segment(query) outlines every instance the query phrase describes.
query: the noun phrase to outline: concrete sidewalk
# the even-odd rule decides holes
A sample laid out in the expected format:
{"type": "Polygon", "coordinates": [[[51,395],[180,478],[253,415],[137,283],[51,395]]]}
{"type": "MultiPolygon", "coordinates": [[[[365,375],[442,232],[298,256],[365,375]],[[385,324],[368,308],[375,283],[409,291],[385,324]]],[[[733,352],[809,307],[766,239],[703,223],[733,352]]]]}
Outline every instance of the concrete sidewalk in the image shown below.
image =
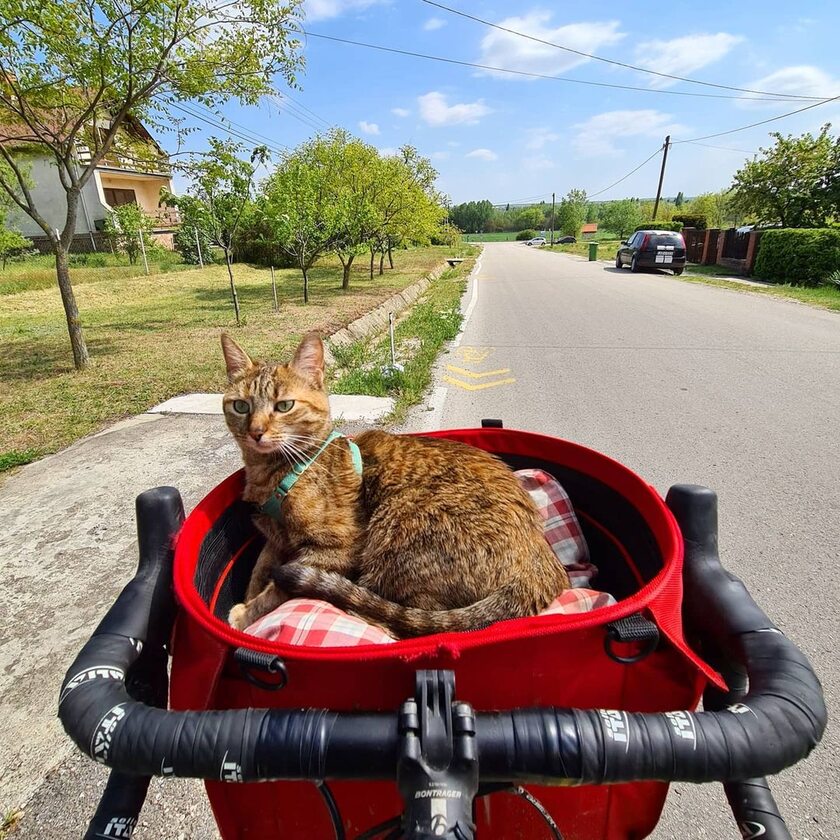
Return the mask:
{"type": "MultiPolygon", "coordinates": [[[[225,427],[218,395],[203,395],[203,399],[164,404],[157,411],[192,410],[198,413],[147,413],[117,424],[22,469],[0,485],[0,505],[3,527],[0,536],[0,574],[4,583],[0,611],[0,816],[34,799],[14,837],[79,838],[96,803],[94,788],[106,778],[105,769],[69,756],[73,750],[55,715],[59,684],[72,659],[136,567],[135,496],[152,486],[175,485],[181,492],[187,512],[218,483],[241,465],[240,452],[225,427]],[[39,787],[51,771],[55,771],[40,791],[39,787]]],[[[176,838],[182,830],[185,838],[215,837],[205,803],[195,797],[199,784],[167,782],[167,800],[173,802],[139,838],[176,838]],[[178,818],[171,819],[177,802],[181,804],[178,818]]],[[[376,421],[388,408],[387,404],[331,397],[335,415],[350,419],[341,427],[351,432],[376,421]]]]}

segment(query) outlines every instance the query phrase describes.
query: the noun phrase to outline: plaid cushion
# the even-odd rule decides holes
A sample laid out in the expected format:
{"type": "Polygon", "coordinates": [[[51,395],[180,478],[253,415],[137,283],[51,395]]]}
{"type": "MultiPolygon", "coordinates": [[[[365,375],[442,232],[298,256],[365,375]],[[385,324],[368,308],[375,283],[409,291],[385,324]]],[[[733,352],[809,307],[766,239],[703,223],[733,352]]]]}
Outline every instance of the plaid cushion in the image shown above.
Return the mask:
{"type": "MultiPolygon", "coordinates": [[[[568,496],[557,481],[545,472],[538,470],[520,470],[516,474],[523,487],[533,498],[544,519],[545,537],[568,572],[573,587],[561,593],[540,615],[581,613],[616,603],[612,595],[587,588],[598,570],[589,560],[588,548],[568,496]]],[[[310,599],[292,599],[251,625],[246,632],[264,639],[285,644],[319,647],[337,647],[391,643],[396,640],[382,629],[348,614],[326,602],[310,599]]]]}

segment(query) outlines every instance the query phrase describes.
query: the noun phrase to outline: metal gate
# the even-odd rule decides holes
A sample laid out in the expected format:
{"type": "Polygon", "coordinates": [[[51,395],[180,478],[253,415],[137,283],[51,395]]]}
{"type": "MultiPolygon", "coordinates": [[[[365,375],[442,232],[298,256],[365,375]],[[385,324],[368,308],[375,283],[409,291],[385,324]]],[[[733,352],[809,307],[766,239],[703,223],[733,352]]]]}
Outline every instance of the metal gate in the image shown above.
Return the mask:
{"type": "Polygon", "coordinates": [[[698,264],[702,262],[704,246],[706,234],[706,230],[694,228],[688,228],[683,230],[683,237],[685,241],[686,249],[686,257],[687,261],[698,264]]]}
{"type": "Polygon", "coordinates": [[[736,228],[731,228],[725,231],[724,237],[724,245],[722,255],[725,258],[730,259],[745,260],[747,256],[749,237],[749,232],[738,232],[736,228]]]}

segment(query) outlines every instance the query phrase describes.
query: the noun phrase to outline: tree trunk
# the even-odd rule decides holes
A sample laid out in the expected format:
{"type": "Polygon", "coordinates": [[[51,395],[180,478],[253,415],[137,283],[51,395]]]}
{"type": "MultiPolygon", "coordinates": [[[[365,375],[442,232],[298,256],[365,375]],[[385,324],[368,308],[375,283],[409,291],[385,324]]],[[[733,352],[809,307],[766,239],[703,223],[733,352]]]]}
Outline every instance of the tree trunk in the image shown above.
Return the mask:
{"type": "Polygon", "coordinates": [[[373,280],[374,274],[374,267],[375,251],[373,247],[371,247],[370,252],[370,279],[373,280]]]}
{"type": "Polygon", "coordinates": [[[392,241],[389,236],[388,241],[387,253],[390,267],[392,270],[394,266],[392,251],[392,241]]]}
{"type": "Polygon", "coordinates": [[[346,262],[343,262],[343,267],[342,290],[348,290],[350,285],[350,273],[353,260],[355,255],[351,254],[348,257],[346,262]]]}
{"type": "Polygon", "coordinates": [[[380,252],[379,267],[379,275],[383,275],[384,271],[384,266],[385,252],[384,250],[380,252]]]}
{"type": "Polygon", "coordinates": [[[55,258],[57,278],[66,317],[75,366],[78,371],[85,368],[90,360],[84,337],[81,320],[77,306],[69,274],[68,253],[60,241],[55,244],[55,258]]]}
{"type": "Polygon", "coordinates": [[[309,299],[308,290],[308,269],[302,266],[303,280],[304,304],[308,304],[309,299]]]}
{"type": "Polygon", "coordinates": [[[227,269],[229,276],[232,299],[235,313],[235,317],[237,326],[241,326],[240,315],[240,310],[237,292],[232,271],[231,257],[230,253],[226,249],[225,253],[227,269]]]}

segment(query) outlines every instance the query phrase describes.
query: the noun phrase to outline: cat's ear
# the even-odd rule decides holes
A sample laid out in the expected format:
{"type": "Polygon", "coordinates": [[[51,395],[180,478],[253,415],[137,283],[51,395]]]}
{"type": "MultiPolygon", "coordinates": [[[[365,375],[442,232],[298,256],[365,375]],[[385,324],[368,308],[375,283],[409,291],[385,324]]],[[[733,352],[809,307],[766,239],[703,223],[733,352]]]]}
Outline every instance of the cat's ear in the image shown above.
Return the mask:
{"type": "Polygon", "coordinates": [[[244,350],[226,333],[221,333],[221,342],[227,370],[228,380],[232,383],[253,366],[253,362],[244,350]]]}
{"type": "Polygon", "coordinates": [[[323,387],[324,375],[324,350],[322,342],[317,332],[310,332],[304,336],[290,365],[292,369],[314,387],[319,389],[323,387]]]}

